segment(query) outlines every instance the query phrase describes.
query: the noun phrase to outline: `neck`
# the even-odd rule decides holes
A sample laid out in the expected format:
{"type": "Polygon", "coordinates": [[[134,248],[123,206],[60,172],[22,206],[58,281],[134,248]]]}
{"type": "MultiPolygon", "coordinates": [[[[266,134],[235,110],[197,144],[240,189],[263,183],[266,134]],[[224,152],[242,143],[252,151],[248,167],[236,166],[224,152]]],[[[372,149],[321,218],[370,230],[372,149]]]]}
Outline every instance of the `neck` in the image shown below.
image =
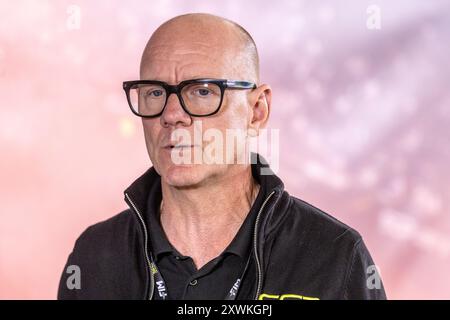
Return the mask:
{"type": "Polygon", "coordinates": [[[235,236],[255,200],[259,190],[259,186],[253,178],[251,172],[251,166],[236,168],[233,174],[228,174],[219,181],[195,188],[183,189],[176,188],[166,185],[162,182],[163,201],[161,205],[161,224],[171,244],[182,254],[191,257],[198,268],[220,254],[229,244],[235,236]]]}

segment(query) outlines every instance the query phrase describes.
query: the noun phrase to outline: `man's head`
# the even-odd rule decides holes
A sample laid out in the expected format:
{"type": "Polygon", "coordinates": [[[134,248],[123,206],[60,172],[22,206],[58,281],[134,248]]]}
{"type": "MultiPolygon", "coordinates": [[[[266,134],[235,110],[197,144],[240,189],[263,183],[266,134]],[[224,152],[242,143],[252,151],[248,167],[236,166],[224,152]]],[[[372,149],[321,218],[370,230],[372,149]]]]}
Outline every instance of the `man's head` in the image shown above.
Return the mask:
{"type": "MultiPolygon", "coordinates": [[[[242,27],[226,19],[207,14],[188,14],[173,18],[160,26],[152,35],[143,52],[140,69],[140,80],[158,80],[173,85],[185,80],[203,78],[207,78],[250,81],[258,85],[257,89],[245,90],[225,90],[221,107],[216,114],[205,117],[192,117],[183,110],[177,96],[173,94],[169,96],[163,113],[157,118],[142,118],[147,149],[153,165],[165,183],[177,187],[193,187],[206,184],[236,169],[236,164],[175,164],[170,156],[174,152],[189,152],[193,154],[197,151],[202,152],[211,141],[204,141],[194,147],[176,150],[164,147],[173,142],[173,132],[177,129],[185,129],[194,137],[194,121],[201,121],[202,130],[215,129],[222,133],[224,147],[223,151],[225,160],[226,130],[231,129],[256,132],[265,126],[269,115],[271,96],[271,88],[266,85],[259,85],[259,62],[257,50],[252,38],[242,27]]],[[[235,151],[234,160],[248,151],[246,146],[235,151]]]]}

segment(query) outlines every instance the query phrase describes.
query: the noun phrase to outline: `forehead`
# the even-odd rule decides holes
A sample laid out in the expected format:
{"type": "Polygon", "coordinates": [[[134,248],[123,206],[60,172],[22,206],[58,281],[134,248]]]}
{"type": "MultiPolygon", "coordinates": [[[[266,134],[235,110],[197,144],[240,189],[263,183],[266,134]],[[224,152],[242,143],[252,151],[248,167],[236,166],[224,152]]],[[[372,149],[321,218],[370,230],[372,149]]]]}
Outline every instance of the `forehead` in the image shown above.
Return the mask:
{"type": "Polygon", "coordinates": [[[168,39],[164,41],[159,40],[149,44],[145,50],[142,58],[141,67],[141,79],[155,79],[170,82],[179,82],[183,80],[199,77],[203,77],[226,78],[234,75],[235,65],[233,58],[236,54],[236,49],[232,44],[220,43],[212,39],[198,40],[192,40],[168,39]]]}

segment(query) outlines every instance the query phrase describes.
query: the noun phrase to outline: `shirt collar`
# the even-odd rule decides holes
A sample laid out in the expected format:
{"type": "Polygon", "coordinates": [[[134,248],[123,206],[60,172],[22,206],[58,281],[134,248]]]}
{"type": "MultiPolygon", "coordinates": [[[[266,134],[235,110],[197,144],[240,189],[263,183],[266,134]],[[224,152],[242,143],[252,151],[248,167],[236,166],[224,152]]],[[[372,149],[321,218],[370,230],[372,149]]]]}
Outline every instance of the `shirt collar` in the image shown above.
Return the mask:
{"type": "MultiPolygon", "coordinates": [[[[157,262],[162,255],[169,253],[180,256],[180,254],[170,243],[160,223],[160,205],[162,197],[160,183],[159,186],[153,186],[149,192],[148,199],[148,204],[146,217],[146,221],[149,231],[152,251],[157,262]]],[[[223,254],[234,254],[244,259],[249,255],[251,248],[251,243],[255,219],[264,199],[265,193],[265,189],[261,185],[258,194],[250,210],[239,229],[236,235],[228,246],[223,252],[223,254]]]]}

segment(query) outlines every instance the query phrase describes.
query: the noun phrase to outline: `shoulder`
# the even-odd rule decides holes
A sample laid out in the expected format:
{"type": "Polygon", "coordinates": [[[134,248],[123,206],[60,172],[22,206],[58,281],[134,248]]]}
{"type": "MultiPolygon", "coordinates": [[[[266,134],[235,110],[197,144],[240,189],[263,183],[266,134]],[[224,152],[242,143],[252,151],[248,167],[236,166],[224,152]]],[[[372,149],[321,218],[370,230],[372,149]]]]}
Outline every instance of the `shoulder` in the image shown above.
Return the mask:
{"type": "Polygon", "coordinates": [[[68,258],[60,279],[58,294],[58,299],[94,299],[117,298],[134,292],[133,288],[139,287],[132,278],[123,278],[123,275],[129,275],[139,270],[142,260],[134,259],[138,256],[135,242],[138,237],[136,233],[136,222],[130,210],[126,210],[106,220],[96,223],[88,227],[77,239],[73,249],[68,258]],[[69,266],[76,266],[81,277],[81,290],[72,290],[66,286],[72,274],[67,272],[69,266]]]}
{"type": "Polygon", "coordinates": [[[129,209],[127,209],[106,220],[94,224],[85,229],[78,238],[75,243],[74,252],[81,254],[85,253],[94,252],[98,254],[112,247],[114,247],[126,245],[131,234],[135,232],[135,222],[129,209]]]}
{"type": "Polygon", "coordinates": [[[374,264],[369,252],[359,232],[353,228],[329,214],[302,200],[292,196],[285,196],[284,204],[278,207],[278,212],[274,212],[270,234],[267,239],[270,244],[268,251],[271,261],[270,266],[276,266],[278,262],[283,262],[283,266],[287,269],[289,263],[295,267],[295,272],[303,276],[298,278],[292,277],[286,286],[300,287],[311,295],[327,299],[378,299],[386,297],[380,283],[380,290],[368,290],[366,286],[368,272],[374,264]],[[310,282],[303,279],[320,279],[320,281],[310,282]]]}
{"type": "Polygon", "coordinates": [[[278,218],[272,227],[272,231],[277,234],[286,233],[298,238],[305,238],[310,241],[325,242],[331,243],[344,241],[355,246],[361,240],[361,236],[358,231],[324,211],[299,198],[289,195],[287,198],[288,202],[283,213],[278,213],[278,218]]]}
{"type": "Polygon", "coordinates": [[[294,219],[301,220],[304,225],[317,230],[321,230],[321,234],[326,235],[329,239],[337,240],[342,237],[352,239],[355,243],[355,244],[361,240],[361,236],[358,231],[357,231],[345,223],[336,218],[330,214],[318,208],[303,200],[291,196],[292,202],[292,209],[291,213],[294,219]]]}

